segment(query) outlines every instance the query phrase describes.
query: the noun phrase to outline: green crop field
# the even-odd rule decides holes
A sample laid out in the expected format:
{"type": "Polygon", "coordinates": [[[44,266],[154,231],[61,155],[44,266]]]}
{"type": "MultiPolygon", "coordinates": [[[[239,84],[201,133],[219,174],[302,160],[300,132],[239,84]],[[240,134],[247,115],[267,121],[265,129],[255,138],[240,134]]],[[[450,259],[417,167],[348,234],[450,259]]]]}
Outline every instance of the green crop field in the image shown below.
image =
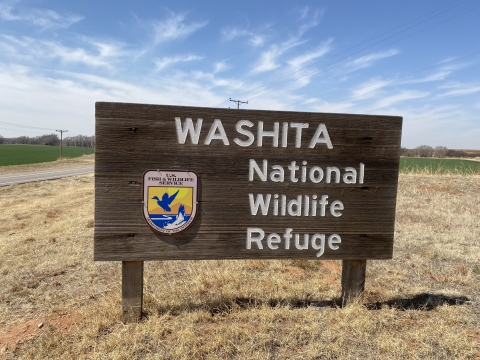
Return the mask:
{"type": "MultiPolygon", "coordinates": [[[[28,164],[55,161],[60,157],[60,146],[29,145],[14,145],[0,144],[0,166],[28,164]]],[[[62,156],[68,158],[78,157],[86,153],[86,149],[83,147],[62,147],[62,156]]],[[[88,153],[93,154],[93,148],[88,148],[88,153]]]]}
{"type": "Polygon", "coordinates": [[[480,162],[478,161],[454,159],[444,159],[422,158],[412,158],[402,157],[400,160],[400,172],[405,173],[443,174],[480,174],[480,162]]]}

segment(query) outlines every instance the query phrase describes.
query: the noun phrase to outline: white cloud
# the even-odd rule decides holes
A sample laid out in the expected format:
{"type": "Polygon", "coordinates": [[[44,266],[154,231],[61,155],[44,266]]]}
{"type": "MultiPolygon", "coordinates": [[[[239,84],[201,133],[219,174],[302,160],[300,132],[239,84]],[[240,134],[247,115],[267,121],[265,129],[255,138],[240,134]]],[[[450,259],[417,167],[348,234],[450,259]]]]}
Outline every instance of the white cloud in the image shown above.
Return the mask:
{"type": "MultiPolygon", "coordinates": [[[[43,75],[35,69],[22,66],[0,64],[0,101],[1,117],[9,122],[31,126],[51,128],[61,127],[68,129],[70,134],[94,134],[94,105],[96,101],[108,101],[199,106],[213,106],[223,100],[223,96],[218,95],[212,91],[210,86],[189,76],[164,76],[160,79],[151,79],[149,84],[140,85],[89,74],[66,72],[54,72],[55,78],[43,75]]],[[[2,129],[2,136],[8,136],[2,129]]],[[[17,135],[13,132],[11,136],[17,135]]]]}
{"type": "Polygon", "coordinates": [[[253,34],[249,31],[244,29],[236,28],[223,28],[221,31],[222,36],[222,40],[227,42],[235,39],[241,37],[252,35],[253,34]]]}
{"type": "Polygon", "coordinates": [[[215,76],[215,74],[202,72],[203,71],[193,71],[192,74],[194,79],[202,82],[203,86],[207,88],[223,87],[227,87],[231,91],[233,91],[242,88],[244,85],[243,81],[237,79],[221,78],[215,76]]]}
{"type": "Polygon", "coordinates": [[[154,30],[154,43],[157,44],[172,40],[186,37],[207,25],[208,22],[194,22],[190,24],[185,24],[184,21],[186,17],[186,14],[178,14],[172,13],[168,19],[161,21],[157,21],[151,22],[154,30]]]}
{"type": "Polygon", "coordinates": [[[394,95],[388,96],[381,99],[376,102],[374,106],[376,108],[384,108],[392,105],[396,103],[408,100],[416,99],[425,97],[429,95],[429,93],[413,90],[406,90],[394,95]]]}
{"type": "Polygon", "coordinates": [[[84,17],[76,15],[62,15],[55,11],[47,9],[29,8],[22,6],[13,6],[19,3],[19,1],[0,2],[0,19],[7,21],[27,21],[45,30],[50,29],[67,28],[73,24],[84,19],[84,17]]]}
{"type": "Polygon", "coordinates": [[[305,7],[299,8],[297,10],[299,14],[300,19],[305,19],[307,16],[309,12],[309,10],[310,10],[308,6],[303,6],[305,7]]]}
{"type": "Polygon", "coordinates": [[[111,61],[116,59],[125,55],[122,49],[122,44],[114,42],[104,42],[84,37],[83,41],[93,49],[89,50],[79,47],[75,48],[67,47],[57,42],[46,40],[42,40],[25,37],[18,38],[13,36],[0,35],[0,47],[9,53],[10,56],[24,60],[36,61],[41,60],[50,60],[57,59],[63,62],[81,64],[94,67],[111,67],[111,61]]]}
{"type": "Polygon", "coordinates": [[[449,90],[439,95],[439,97],[456,96],[467,95],[475,93],[480,92],[480,85],[478,84],[469,84],[457,83],[453,83],[440,87],[443,89],[449,89],[449,90]]]}
{"type": "Polygon", "coordinates": [[[369,67],[379,60],[381,60],[398,54],[400,52],[395,49],[369,54],[355,59],[347,62],[344,66],[350,70],[350,71],[354,71],[363,68],[369,67]]]}
{"type": "Polygon", "coordinates": [[[407,80],[402,83],[406,84],[423,83],[435,81],[440,81],[445,79],[452,71],[448,70],[440,70],[432,74],[425,76],[425,77],[412,80],[407,80]]]}
{"type": "MultiPolygon", "coordinates": [[[[299,36],[301,36],[311,29],[317,26],[320,22],[325,13],[325,10],[317,10],[312,17],[312,19],[306,22],[300,26],[299,31],[299,36]]],[[[305,15],[309,14],[307,12],[305,15]]]]}
{"type": "Polygon", "coordinates": [[[312,105],[310,108],[312,111],[321,112],[343,113],[349,112],[353,111],[351,109],[355,107],[355,103],[347,101],[345,102],[336,102],[338,103],[330,102],[325,102],[321,104],[312,105]]]}
{"type": "Polygon", "coordinates": [[[364,100],[372,97],[378,94],[378,90],[391,84],[391,82],[387,81],[383,81],[379,78],[375,78],[363,83],[358,87],[352,91],[352,98],[356,100],[364,100]]]}
{"type": "Polygon", "coordinates": [[[229,67],[226,63],[225,61],[219,61],[221,62],[216,62],[214,65],[214,69],[213,73],[215,74],[221,72],[222,72],[228,69],[229,67]]]}
{"type": "Polygon", "coordinates": [[[263,45],[265,40],[263,36],[257,34],[253,34],[249,41],[253,46],[258,47],[263,45]]]}
{"type": "Polygon", "coordinates": [[[317,59],[322,57],[326,54],[331,50],[331,44],[334,39],[329,39],[323,43],[317,48],[297,56],[287,61],[289,67],[287,75],[295,82],[291,84],[294,88],[298,88],[303,87],[310,83],[311,78],[317,73],[316,69],[311,67],[316,63],[313,62],[317,59]]]}
{"type": "Polygon", "coordinates": [[[221,31],[223,41],[228,42],[234,40],[238,38],[247,37],[249,43],[255,47],[263,46],[265,40],[264,36],[254,32],[245,29],[237,28],[223,28],[221,31]]]}
{"type": "Polygon", "coordinates": [[[322,45],[315,49],[299,56],[293,58],[287,62],[295,71],[306,66],[313,60],[317,59],[323,56],[328,53],[331,49],[331,43],[333,42],[333,38],[328,40],[322,43],[322,45]]]}
{"type": "Polygon", "coordinates": [[[255,65],[251,72],[255,74],[270,71],[275,69],[280,66],[277,62],[277,58],[283,54],[290,49],[306,42],[307,41],[301,41],[297,39],[290,39],[290,40],[280,44],[272,44],[269,49],[261,53],[260,58],[255,65]]]}
{"type": "Polygon", "coordinates": [[[177,63],[195,61],[203,59],[203,57],[195,55],[181,55],[170,57],[164,57],[160,59],[154,59],[154,62],[156,66],[156,71],[161,71],[168,67],[177,63]]]}

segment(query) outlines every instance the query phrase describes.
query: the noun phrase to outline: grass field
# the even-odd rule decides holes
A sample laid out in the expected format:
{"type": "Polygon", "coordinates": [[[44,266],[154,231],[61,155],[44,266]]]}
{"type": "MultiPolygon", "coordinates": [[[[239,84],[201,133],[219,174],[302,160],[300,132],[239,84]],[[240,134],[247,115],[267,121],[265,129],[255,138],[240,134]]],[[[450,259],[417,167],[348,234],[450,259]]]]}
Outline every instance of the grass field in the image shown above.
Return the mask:
{"type": "Polygon", "coordinates": [[[446,159],[424,158],[410,158],[402,157],[400,161],[400,172],[405,173],[441,174],[480,174],[480,161],[457,159],[446,159]]]}
{"type": "Polygon", "coordinates": [[[0,188],[0,274],[2,281],[0,293],[0,359],[336,359],[480,359],[480,231],[478,219],[480,212],[480,175],[424,175],[400,174],[393,260],[368,261],[364,302],[338,308],[341,286],[341,262],[309,260],[163,261],[145,263],[144,298],[144,320],[136,324],[123,324],[121,318],[121,262],[93,262],[94,178],[90,175],[0,188]]]}
{"type": "MultiPolygon", "coordinates": [[[[60,157],[60,146],[29,145],[18,145],[0,144],[0,166],[18,165],[25,164],[30,164],[54,161],[60,157]]],[[[62,147],[62,157],[67,158],[72,158],[81,156],[86,153],[86,149],[82,147],[62,147]]],[[[87,153],[92,154],[93,150],[92,148],[87,148],[87,153]]]]}

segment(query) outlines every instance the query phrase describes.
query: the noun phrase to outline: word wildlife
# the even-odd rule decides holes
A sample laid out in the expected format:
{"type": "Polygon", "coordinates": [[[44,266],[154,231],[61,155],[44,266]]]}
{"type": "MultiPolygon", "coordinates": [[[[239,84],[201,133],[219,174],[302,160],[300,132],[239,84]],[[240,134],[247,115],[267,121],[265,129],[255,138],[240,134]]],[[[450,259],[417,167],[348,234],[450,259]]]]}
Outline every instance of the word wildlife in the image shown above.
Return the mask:
{"type": "MultiPolygon", "coordinates": [[[[260,161],[249,159],[249,167],[248,180],[252,182],[256,181],[278,183],[290,182],[294,183],[357,184],[363,184],[365,175],[365,164],[361,163],[356,167],[346,167],[342,169],[335,166],[330,166],[323,168],[319,166],[309,166],[307,161],[293,161],[288,164],[274,164],[269,166],[268,160],[264,159],[260,161]]],[[[331,200],[327,194],[299,194],[292,197],[285,194],[271,193],[248,193],[250,216],[309,217],[341,217],[344,206],[341,200],[331,200]]],[[[281,246],[285,249],[307,250],[311,248],[316,251],[316,257],[322,256],[327,248],[334,251],[339,249],[342,237],[338,234],[295,234],[293,228],[287,228],[283,234],[271,233],[267,235],[263,229],[258,227],[248,227],[246,235],[246,249],[255,248],[259,250],[266,248],[276,251],[281,246]]],[[[259,120],[254,131],[255,124],[248,120],[239,120],[235,126],[235,130],[243,138],[235,137],[232,142],[241,147],[258,146],[286,147],[292,145],[298,148],[302,147],[303,134],[302,130],[310,127],[309,123],[285,122],[273,122],[272,130],[265,130],[263,122],[259,120]],[[295,131],[295,140],[293,144],[288,143],[288,131],[295,131]],[[264,138],[272,139],[265,143],[264,138]]],[[[197,145],[201,142],[203,119],[198,118],[194,126],[192,118],[186,118],[183,124],[181,118],[175,117],[178,144],[185,144],[189,136],[192,144],[197,145]]],[[[230,146],[230,141],[220,119],[215,119],[202,143],[209,146],[214,140],[222,142],[225,146],[230,146]]],[[[325,146],[329,149],[334,149],[325,124],[319,124],[313,136],[308,142],[308,148],[313,150],[317,146],[325,146]]]]}

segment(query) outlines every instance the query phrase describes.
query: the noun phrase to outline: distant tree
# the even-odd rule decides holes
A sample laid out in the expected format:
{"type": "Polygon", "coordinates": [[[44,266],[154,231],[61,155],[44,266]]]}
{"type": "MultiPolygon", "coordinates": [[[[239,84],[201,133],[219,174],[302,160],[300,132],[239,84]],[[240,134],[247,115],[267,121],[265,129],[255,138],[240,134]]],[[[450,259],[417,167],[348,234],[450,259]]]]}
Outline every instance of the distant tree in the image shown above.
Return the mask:
{"type": "Polygon", "coordinates": [[[30,142],[30,138],[26,136],[21,136],[17,138],[16,137],[15,142],[17,144],[29,144],[30,142]]]}
{"type": "Polygon", "coordinates": [[[422,146],[418,146],[416,149],[418,156],[423,157],[432,157],[434,151],[432,147],[427,145],[420,145],[422,146]]]}
{"type": "Polygon", "coordinates": [[[401,156],[410,157],[414,157],[418,156],[416,149],[401,148],[401,156]]]}
{"type": "Polygon", "coordinates": [[[43,145],[55,146],[60,145],[60,140],[57,134],[49,134],[47,135],[43,135],[36,138],[36,144],[43,145]]]}
{"type": "Polygon", "coordinates": [[[450,157],[454,157],[458,158],[461,157],[465,157],[468,155],[462,150],[448,149],[446,153],[446,156],[450,157]]]}
{"type": "Polygon", "coordinates": [[[94,145],[94,136],[93,136],[75,135],[77,136],[72,136],[64,138],[64,145],[66,146],[79,147],[93,147],[94,145]]]}
{"type": "Polygon", "coordinates": [[[5,141],[4,137],[0,134],[0,144],[4,144],[5,142],[5,141]]]}
{"type": "Polygon", "coordinates": [[[434,157],[441,158],[446,156],[448,149],[447,147],[443,146],[438,146],[436,147],[435,148],[433,154],[434,157]]]}

